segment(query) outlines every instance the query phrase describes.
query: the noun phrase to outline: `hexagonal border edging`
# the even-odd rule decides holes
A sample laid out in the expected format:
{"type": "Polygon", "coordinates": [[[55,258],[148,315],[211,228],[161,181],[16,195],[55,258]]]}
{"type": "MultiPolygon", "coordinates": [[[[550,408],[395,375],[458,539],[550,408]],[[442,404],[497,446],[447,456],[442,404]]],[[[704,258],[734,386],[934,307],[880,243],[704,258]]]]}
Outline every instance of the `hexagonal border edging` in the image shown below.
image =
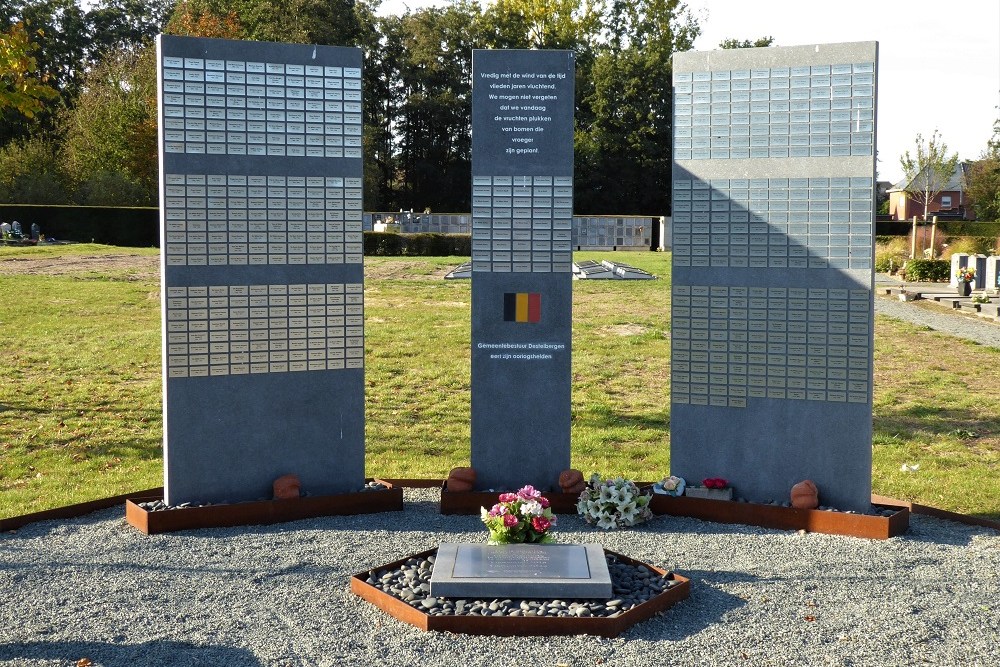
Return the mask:
{"type": "Polygon", "coordinates": [[[385,484],[388,489],[282,500],[272,500],[149,511],[139,506],[140,501],[162,500],[162,495],[147,497],[135,496],[125,500],[126,521],[141,532],[148,535],[192,529],[274,524],[324,516],[364,514],[404,510],[402,487],[392,485],[377,479],[367,479],[385,484]]]}
{"type": "MultiPolygon", "coordinates": [[[[434,548],[352,575],[350,582],[350,591],[381,609],[388,614],[423,631],[436,631],[475,635],[512,636],[552,636],[585,634],[614,638],[634,625],[663,611],[690,596],[690,580],[676,573],[670,573],[672,579],[680,583],[614,618],[602,617],[576,618],[550,617],[535,617],[430,615],[369,584],[366,580],[371,572],[400,566],[411,558],[423,558],[436,554],[438,549],[434,548]]],[[[606,549],[604,554],[611,554],[623,562],[634,565],[642,565],[661,575],[666,575],[667,571],[606,549]]]]}

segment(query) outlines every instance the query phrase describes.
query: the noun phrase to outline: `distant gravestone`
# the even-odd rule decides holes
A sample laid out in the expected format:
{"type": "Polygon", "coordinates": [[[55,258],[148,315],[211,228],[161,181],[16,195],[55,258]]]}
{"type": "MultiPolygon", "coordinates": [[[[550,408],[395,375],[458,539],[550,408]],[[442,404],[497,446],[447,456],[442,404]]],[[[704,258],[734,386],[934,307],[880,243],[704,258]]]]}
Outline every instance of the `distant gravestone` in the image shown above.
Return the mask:
{"type": "Polygon", "coordinates": [[[950,262],[951,262],[950,279],[950,286],[954,287],[958,287],[958,274],[960,269],[964,267],[968,267],[971,263],[974,267],[974,263],[970,261],[970,256],[966,253],[955,253],[951,255],[950,262]]]}
{"type": "Polygon", "coordinates": [[[867,510],[871,496],[874,165],[877,44],[868,42],[674,54],[674,155],[672,201],[672,287],[671,472],[695,483],[712,476],[728,478],[740,495],[754,501],[787,500],[791,485],[808,478],[816,482],[823,503],[844,509],[867,510]]]}
{"type": "Polygon", "coordinates": [[[1000,257],[996,256],[991,256],[986,258],[985,267],[986,265],[985,276],[985,288],[990,289],[996,289],[1000,284],[1000,257]]]}
{"type": "Polygon", "coordinates": [[[527,544],[495,545],[442,543],[438,550],[430,582],[430,595],[445,597],[500,598],[506,597],[559,599],[564,598],[610,598],[613,591],[603,547],[598,544],[552,545],[527,544]]]}
{"type": "Polygon", "coordinates": [[[473,55],[472,175],[473,179],[471,462],[476,471],[478,488],[516,488],[528,482],[544,490],[556,487],[559,473],[570,466],[570,382],[572,250],[574,55],[566,51],[476,51],[473,55]]]}
{"type": "Polygon", "coordinates": [[[364,482],[364,451],[361,49],[160,36],[157,41],[160,94],[160,192],[161,198],[165,496],[168,505],[194,501],[238,501],[272,497],[272,480],[285,474],[298,475],[305,493],[320,495],[359,490],[364,482]]]}

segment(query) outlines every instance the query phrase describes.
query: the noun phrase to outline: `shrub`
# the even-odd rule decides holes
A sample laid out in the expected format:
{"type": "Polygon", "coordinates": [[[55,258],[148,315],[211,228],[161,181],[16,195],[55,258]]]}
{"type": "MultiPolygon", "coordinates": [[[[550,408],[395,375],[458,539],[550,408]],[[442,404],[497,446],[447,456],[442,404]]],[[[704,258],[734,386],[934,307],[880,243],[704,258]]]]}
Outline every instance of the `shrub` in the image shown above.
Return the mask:
{"type": "Polygon", "coordinates": [[[993,254],[996,247],[997,238],[982,236],[964,236],[951,239],[947,247],[942,254],[942,258],[948,258],[955,253],[964,253],[972,255],[981,254],[988,255],[993,254]]]}
{"type": "Polygon", "coordinates": [[[946,282],[950,280],[950,262],[945,260],[913,259],[907,262],[905,268],[906,280],[910,281],[931,282],[946,282]]]}
{"type": "Polygon", "coordinates": [[[387,232],[364,232],[364,254],[373,256],[471,256],[471,236],[464,234],[447,234],[431,233],[403,234],[387,232]]]}
{"type": "Polygon", "coordinates": [[[876,238],[875,259],[874,267],[877,272],[886,273],[894,273],[901,268],[908,256],[909,248],[907,239],[903,237],[882,236],[876,238]]]}

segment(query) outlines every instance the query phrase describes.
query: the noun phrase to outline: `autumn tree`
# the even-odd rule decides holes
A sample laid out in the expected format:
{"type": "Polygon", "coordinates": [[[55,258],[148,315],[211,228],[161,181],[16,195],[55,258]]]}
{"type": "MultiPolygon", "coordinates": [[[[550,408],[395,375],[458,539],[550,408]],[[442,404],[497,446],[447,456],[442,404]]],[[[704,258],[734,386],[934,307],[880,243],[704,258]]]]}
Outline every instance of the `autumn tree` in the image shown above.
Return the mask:
{"type": "Polygon", "coordinates": [[[39,47],[30,42],[27,30],[23,23],[18,23],[0,35],[0,110],[12,109],[30,119],[43,108],[44,101],[57,97],[57,92],[50,86],[46,84],[47,75],[38,73],[36,60],[32,54],[39,47]]]}
{"type": "Polygon", "coordinates": [[[976,214],[977,219],[988,221],[1000,221],[1000,118],[994,124],[994,133],[980,159],[972,165],[967,178],[966,190],[976,214]]]}
{"type": "Polygon", "coordinates": [[[923,206],[924,211],[923,220],[928,220],[930,202],[942,191],[946,188],[953,176],[959,159],[957,153],[948,154],[948,149],[936,128],[928,141],[921,134],[917,133],[913,155],[908,149],[900,159],[900,164],[904,172],[906,185],[904,189],[907,195],[923,206]]]}

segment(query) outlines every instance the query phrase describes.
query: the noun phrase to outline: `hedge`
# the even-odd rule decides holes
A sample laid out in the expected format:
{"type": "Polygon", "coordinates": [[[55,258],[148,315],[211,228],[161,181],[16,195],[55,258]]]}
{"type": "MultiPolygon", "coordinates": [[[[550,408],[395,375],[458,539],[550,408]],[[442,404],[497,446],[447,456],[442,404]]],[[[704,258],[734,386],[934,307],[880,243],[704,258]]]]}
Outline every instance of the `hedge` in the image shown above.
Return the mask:
{"type": "Polygon", "coordinates": [[[471,256],[471,236],[466,234],[452,234],[430,233],[404,234],[385,232],[364,232],[364,254],[371,256],[471,256]]]}
{"type": "Polygon", "coordinates": [[[46,237],[69,241],[86,242],[135,247],[159,246],[159,208],[140,208],[7,204],[0,204],[0,220],[10,222],[17,219],[26,233],[34,222],[46,237]]]}
{"type": "MultiPolygon", "coordinates": [[[[976,222],[952,220],[938,222],[937,229],[941,232],[953,237],[962,236],[1000,237],[1000,222],[976,222]]],[[[876,234],[883,236],[904,236],[910,234],[912,227],[912,222],[900,221],[876,221],[876,234]]],[[[925,223],[919,222],[920,227],[925,223]]]]}

